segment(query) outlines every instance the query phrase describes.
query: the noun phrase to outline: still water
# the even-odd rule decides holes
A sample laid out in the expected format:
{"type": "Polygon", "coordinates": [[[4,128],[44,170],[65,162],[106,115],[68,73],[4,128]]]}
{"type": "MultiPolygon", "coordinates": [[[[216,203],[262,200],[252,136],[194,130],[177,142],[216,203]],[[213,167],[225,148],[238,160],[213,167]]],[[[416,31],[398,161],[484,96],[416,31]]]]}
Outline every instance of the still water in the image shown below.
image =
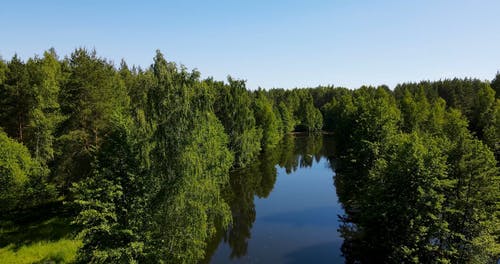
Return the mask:
{"type": "Polygon", "coordinates": [[[343,241],[338,232],[339,224],[339,215],[345,214],[338,200],[334,184],[335,175],[332,167],[333,159],[331,147],[333,143],[329,136],[296,136],[285,139],[282,145],[262,155],[257,163],[246,169],[234,172],[231,176],[231,185],[225,193],[225,197],[230,205],[233,216],[233,223],[227,230],[220,230],[208,249],[206,262],[213,263],[345,263],[340,250],[343,241]]]}

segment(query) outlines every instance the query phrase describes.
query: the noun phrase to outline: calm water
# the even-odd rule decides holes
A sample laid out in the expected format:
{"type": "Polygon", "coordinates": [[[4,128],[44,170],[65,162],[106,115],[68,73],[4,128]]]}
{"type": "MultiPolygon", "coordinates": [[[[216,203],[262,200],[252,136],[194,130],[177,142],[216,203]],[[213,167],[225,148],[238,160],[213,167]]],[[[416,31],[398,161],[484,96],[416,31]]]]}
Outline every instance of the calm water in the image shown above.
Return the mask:
{"type": "Polygon", "coordinates": [[[233,215],[233,223],[228,230],[220,230],[219,235],[212,243],[211,248],[207,250],[209,256],[206,262],[217,263],[344,263],[340,249],[343,241],[338,232],[339,222],[338,215],[342,215],[343,211],[338,201],[333,180],[335,176],[330,164],[331,156],[328,147],[333,145],[329,137],[317,136],[315,137],[294,137],[286,139],[282,146],[264,155],[250,168],[233,173],[231,177],[231,186],[226,193],[226,198],[230,204],[233,215]]]}

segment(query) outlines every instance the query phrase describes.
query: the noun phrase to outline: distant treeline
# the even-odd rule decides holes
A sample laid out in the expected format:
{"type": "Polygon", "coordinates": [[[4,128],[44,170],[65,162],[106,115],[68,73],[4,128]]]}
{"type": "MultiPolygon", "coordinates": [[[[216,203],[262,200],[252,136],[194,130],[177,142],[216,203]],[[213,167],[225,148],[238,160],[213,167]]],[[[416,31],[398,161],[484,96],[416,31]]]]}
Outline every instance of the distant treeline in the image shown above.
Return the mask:
{"type": "MultiPolygon", "coordinates": [[[[3,216],[56,200],[64,200],[78,212],[74,222],[82,227],[80,235],[83,245],[78,254],[78,262],[157,262],[159,256],[168,263],[192,263],[203,259],[207,242],[214,234],[216,225],[228,225],[231,220],[230,208],[221,195],[222,187],[229,184],[229,170],[250,165],[260,153],[276,146],[285,134],[296,131],[305,132],[333,131],[338,139],[340,153],[356,155],[353,167],[361,172],[346,181],[347,193],[363,190],[365,199],[380,198],[382,194],[401,195],[406,206],[390,204],[391,196],[382,209],[398,213],[400,217],[389,220],[404,224],[412,214],[422,214],[412,230],[379,230],[385,234],[415,234],[411,241],[394,241],[404,246],[393,258],[454,260],[467,258],[476,251],[489,259],[499,252],[499,192],[497,163],[493,153],[499,153],[500,129],[500,74],[491,83],[472,79],[459,79],[398,85],[393,92],[386,87],[363,87],[357,90],[329,87],[286,90],[280,89],[248,91],[243,80],[228,78],[226,82],[200,78],[200,73],[167,61],[158,50],[149,68],[129,67],[123,60],[118,68],[111,62],[86,49],[78,49],[61,60],[52,49],[23,62],[16,55],[9,61],[0,60],[0,210],[3,216]]],[[[369,215],[356,221],[360,228],[367,226],[383,212],[380,208],[363,208],[369,215]]],[[[393,247],[383,249],[393,253],[393,247]]]]}

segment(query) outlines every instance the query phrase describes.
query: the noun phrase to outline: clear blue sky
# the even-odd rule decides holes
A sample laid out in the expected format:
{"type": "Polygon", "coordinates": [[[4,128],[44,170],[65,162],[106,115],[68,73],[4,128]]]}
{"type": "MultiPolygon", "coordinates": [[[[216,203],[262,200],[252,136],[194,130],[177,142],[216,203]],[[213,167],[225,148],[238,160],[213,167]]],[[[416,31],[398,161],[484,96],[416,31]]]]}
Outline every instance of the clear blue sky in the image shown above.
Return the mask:
{"type": "Polygon", "coordinates": [[[123,57],[128,63],[148,67],[157,48],[166,55],[167,59],[201,71],[203,76],[212,76],[223,81],[227,75],[247,80],[247,86],[252,89],[260,86],[266,88],[279,87],[288,88],[331,84],[353,88],[366,84],[376,85],[386,84],[391,87],[400,82],[457,77],[472,77],[491,80],[500,66],[500,0],[472,0],[366,1],[345,0],[333,1],[308,0],[298,1],[289,0],[149,1],[29,1],[17,0],[3,2],[0,6],[0,56],[9,60],[15,52],[25,59],[54,46],[61,56],[68,55],[77,47],[95,48],[99,55],[113,60],[118,64],[123,57]]]}

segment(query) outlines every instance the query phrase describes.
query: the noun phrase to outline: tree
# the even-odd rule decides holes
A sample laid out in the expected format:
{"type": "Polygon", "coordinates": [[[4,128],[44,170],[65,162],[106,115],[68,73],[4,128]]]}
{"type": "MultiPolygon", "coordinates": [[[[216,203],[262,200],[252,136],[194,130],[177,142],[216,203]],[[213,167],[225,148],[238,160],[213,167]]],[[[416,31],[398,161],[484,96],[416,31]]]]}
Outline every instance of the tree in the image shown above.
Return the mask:
{"type": "Polygon", "coordinates": [[[124,114],[128,112],[129,100],[124,84],[112,64],[103,59],[98,57],[95,51],[90,52],[84,49],[76,49],[63,64],[63,72],[65,78],[61,86],[60,103],[62,113],[67,117],[61,124],[58,133],[58,146],[57,150],[55,180],[62,191],[66,192],[72,183],[91,175],[92,151],[100,146],[102,137],[109,132],[112,118],[117,114],[124,114]]]}
{"type": "Polygon", "coordinates": [[[33,159],[25,146],[15,140],[8,137],[6,133],[0,130],[0,184],[3,188],[0,188],[0,211],[4,212],[17,209],[26,208],[40,204],[47,201],[53,197],[54,193],[54,188],[44,181],[47,171],[43,169],[39,162],[33,159]]]}
{"type": "Polygon", "coordinates": [[[407,83],[399,85],[395,88],[394,93],[404,115],[408,115],[405,112],[405,102],[410,94],[416,103],[415,107],[420,106],[422,109],[415,109],[414,116],[424,122],[427,127],[433,123],[424,120],[429,120],[428,115],[432,115],[434,111],[427,111],[431,108],[425,107],[425,98],[427,98],[428,104],[434,105],[441,100],[445,100],[447,108],[452,108],[459,109],[468,120],[469,124],[469,129],[474,133],[482,140],[487,140],[484,135],[489,128],[491,134],[490,124],[492,121],[492,113],[494,112],[495,98],[499,96],[495,94],[494,88],[496,84],[496,78],[491,84],[477,79],[456,79],[449,80],[445,80],[433,82],[425,81],[418,83],[407,83]]]}
{"type": "Polygon", "coordinates": [[[278,107],[282,123],[282,130],[281,128],[282,133],[286,134],[287,133],[293,132],[294,129],[296,124],[295,125],[295,120],[292,113],[288,107],[284,102],[280,102],[278,107]]]}
{"type": "Polygon", "coordinates": [[[496,98],[500,98],[500,72],[497,72],[496,76],[495,77],[492,81],[491,84],[491,88],[494,89],[496,98]]]}
{"type": "Polygon", "coordinates": [[[261,144],[264,149],[272,148],[276,146],[281,138],[279,127],[279,120],[276,116],[273,110],[273,106],[271,101],[266,96],[263,91],[256,91],[255,97],[253,106],[255,115],[256,122],[256,126],[262,131],[262,137],[261,144]]]}
{"type": "Polygon", "coordinates": [[[309,132],[315,132],[320,131],[323,126],[323,120],[322,115],[319,109],[315,108],[313,104],[307,103],[305,106],[305,118],[303,122],[303,124],[307,127],[309,132]]]}
{"type": "Polygon", "coordinates": [[[490,117],[484,130],[483,138],[484,136],[484,141],[495,153],[498,161],[500,154],[500,99],[496,99],[495,105],[490,117]]]}
{"type": "Polygon", "coordinates": [[[29,123],[27,129],[27,133],[30,137],[26,140],[27,145],[37,160],[44,164],[50,161],[54,158],[54,151],[53,147],[56,129],[63,119],[58,100],[60,88],[60,83],[62,76],[60,64],[58,60],[55,51],[52,49],[45,52],[42,59],[36,58],[28,61],[27,66],[30,76],[30,81],[33,92],[34,99],[33,104],[29,113],[29,123]]]}
{"type": "Polygon", "coordinates": [[[490,85],[483,85],[477,92],[477,94],[474,98],[473,117],[471,120],[471,125],[479,138],[482,139],[484,138],[484,133],[487,128],[493,125],[494,120],[495,102],[495,91],[488,86],[490,85]]]}
{"type": "Polygon", "coordinates": [[[147,153],[149,162],[147,168],[148,178],[152,179],[149,191],[151,197],[149,201],[150,211],[153,220],[148,228],[152,234],[146,245],[146,257],[152,261],[159,256],[168,263],[191,263],[203,259],[206,242],[214,232],[216,222],[226,226],[229,220],[229,212],[227,204],[220,198],[220,190],[228,181],[228,172],[233,162],[233,157],[227,147],[228,139],[220,122],[213,113],[213,103],[207,87],[199,81],[199,73],[195,72],[189,73],[183,68],[178,69],[175,64],[167,62],[161,53],[157,52],[151,69],[155,85],[148,90],[146,114],[151,133],[144,141],[151,147],[147,153]]]}
{"type": "Polygon", "coordinates": [[[163,199],[155,214],[157,220],[158,236],[155,247],[158,253],[165,257],[166,263],[193,263],[203,258],[205,253],[206,241],[214,235],[216,226],[226,227],[230,221],[231,214],[228,206],[221,196],[221,188],[228,184],[228,174],[234,158],[226,146],[228,138],[223,132],[223,127],[212,113],[194,112],[195,126],[190,134],[188,144],[181,150],[180,166],[182,170],[178,171],[178,180],[174,183],[175,189],[168,188],[168,195],[162,195],[163,199]]]}
{"type": "Polygon", "coordinates": [[[20,142],[25,142],[25,138],[24,133],[29,122],[29,114],[34,101],[33,91],[30,86],[29,81],[30,81],[28,72],[25,63],[23,63],[17,55],[14,55],[10,62],[7,63],[7,67],[5,75],[5,79],[0,92],[0,107],[2,111],[0,115],[0,123],[6,133],[11,137],[16,139],[20,142]]]}
{"type": "Polygon", "coordinates": [[[5,110],[0,115],[0,124],[11,137],[15,138],[30,150],[29,159],[35,159],[33,171],[25,172],[30,177],[22,187],[19,194],[24,200],[22,204],[18,204],[14,208],[28,207],[49,201],[54,195],[53,186],[48,182],[49,170],[47,163],[53,159],[53,145],[55,128],[61,119],[58,109],[58,80],[59,76],[58,69],[59,64],[53,50],[46,52],[43,59],[31,59],[25,64],[15,55],[5,69],[2,65],[2,82],[0,86],[0,93],[2,97],[0,101],[0,107],[5,110]]]}
{"type": "Polygon", "coordinates": [[[28,182],[30,177],[36,172],[37,166],[36,162],[32,160],[30,153],[25,146],[8,137],[6,133],[0,130],[0,183],[2,187],[0,190],[0,211],[7,211],[15,208],[21,204],[23,195],[24,189],[28,182]]]}
{"type": "Polygon", "coordinates": [[[449,170],[448,174],[452,184],[450,192],[446,193],[446,203],[449,207],[445,216],[449,226],[448,236],[446,247],[454,253],[451,258],[453,262],[478,263],[488,263],[500,254],[500,244],[496,240],[500,231],[500,224],[498,216],[498,205],[500,201],[500,177],[494,155],[481,141],[474,139],[467,129],[467,123],[458,111],[452,111],[446,118],[445,130],[451,144],[447,144],[449,170]]]}
{"type": "Polygon", "coordinates": [[[354,92],[352,98],[344,97],[345,103],[338,104],[339,108],[345,105],[345,109],[340,109],[340,125],[335,131],[341,137],[340,144],[344,144],[340,149],[351,149],[363,158],[357,159],[361,162],[358,166],[362,167],[369,168],[377,152],[378,145],[387,138],[397,133],[399,129],[400,112],[396,105],[394,100],[390,94],[384,89],[377,89],[370,87],[362,87],[354,92]]]}
{"type": "Polygon", "coordinates": [[[300,120],[296,129],[302,130],[310,132],[315,132],[320,131],[323,126],[323,118],[321,112],[314,106],[313,101],[311,94],[307,91],[297,90],[292,91],[297,94],[300,99],[300,103],[294,114],[300,120]]]}
{"type": "Polygon", "coordinates": [[[243,167],[249,164],[257,155],[261,149],[262,130],[257,128],[254,114],[252,110],[252,102],[249,93],[245,87],[245,82],[241,80],[235,80],[229,77],[227,85],[222,83],[214,83],[217,94],[214,106],[215,113],[223,125],[230,139],[229,148],[235,153],[235,158],[236,166],[243,167]]]}
{"type": "Polygon", "coordinates": [[[141,169],[138,151],[138,139],[130,119],[114,119],[112,131],[102,139],[103,143],[99,150],[94,153],[94,160],[92,164],[92,176],[72,185],[72,190],[76,196],[74,202],[80,210],[74,222],[83,227],[79,235],[83,242],[83,246],[79,249],[77,262],[82,263],[94,263],[119,262],[134,263],[144,258],[144,244],[147,238],[143,232],[145,227],[143,223],[148,221],[146,203],[147,196],[145,187],[148,187],[143,169],[141,169]]]}
{"type": "Polygon", "coordinates": [[[401,263],[434,263],[447,261],[446,251],[438,242],[443,240],[442,235],[447,232],[447,226],[441,217],[445,199],[443,191],[446,187],[447,171],[446,156],[440,148],[440,143],[430,138],[423,138],[415,134],[402,134],[388,139],[383,146],[382,155],[376,159],[370,171],[360,208],[363,212],[360,222],[369,238],[379,241],[385,241],[382,243],[373,241],[372,245],[381,245],[384,251],[390,252],[388,256],[390,262],[401,263]],[[435,243],[429,242],[433,240],[439,241],[435,243]]]}
{"type": "Polygon", "coordinates": [[[493,262],[500,252],[498,237],[500,226],[498,214],[498,206],[500,198],[500,178],[493,153],[480,141],[475,138],[468,129],[468,123],[459,110],[452,109],[444,112],[444,103],[437,100],[434,106],[436,110],[422,123],[427,125],[414,128],[412,132],[399,134],[385,133],[389,136],[379,138],[363,133],[359,134],[356,130],[364,130],[366,125],[355,127],[351,134],[361,138],[362,145],[371,150],[370,156],[358,151],[341,150],[341,158],[337,165],[336,184],[339,196],[348,215],[340,231],[345,238],[343,249],[350,261],[356,261],[356,256],[348,254],[356,252],[373,260],[384,262],[398,263],[402,262],[487,263],[493,262]],[[345,190],[357,190],[349,192],[345,190]]]}

